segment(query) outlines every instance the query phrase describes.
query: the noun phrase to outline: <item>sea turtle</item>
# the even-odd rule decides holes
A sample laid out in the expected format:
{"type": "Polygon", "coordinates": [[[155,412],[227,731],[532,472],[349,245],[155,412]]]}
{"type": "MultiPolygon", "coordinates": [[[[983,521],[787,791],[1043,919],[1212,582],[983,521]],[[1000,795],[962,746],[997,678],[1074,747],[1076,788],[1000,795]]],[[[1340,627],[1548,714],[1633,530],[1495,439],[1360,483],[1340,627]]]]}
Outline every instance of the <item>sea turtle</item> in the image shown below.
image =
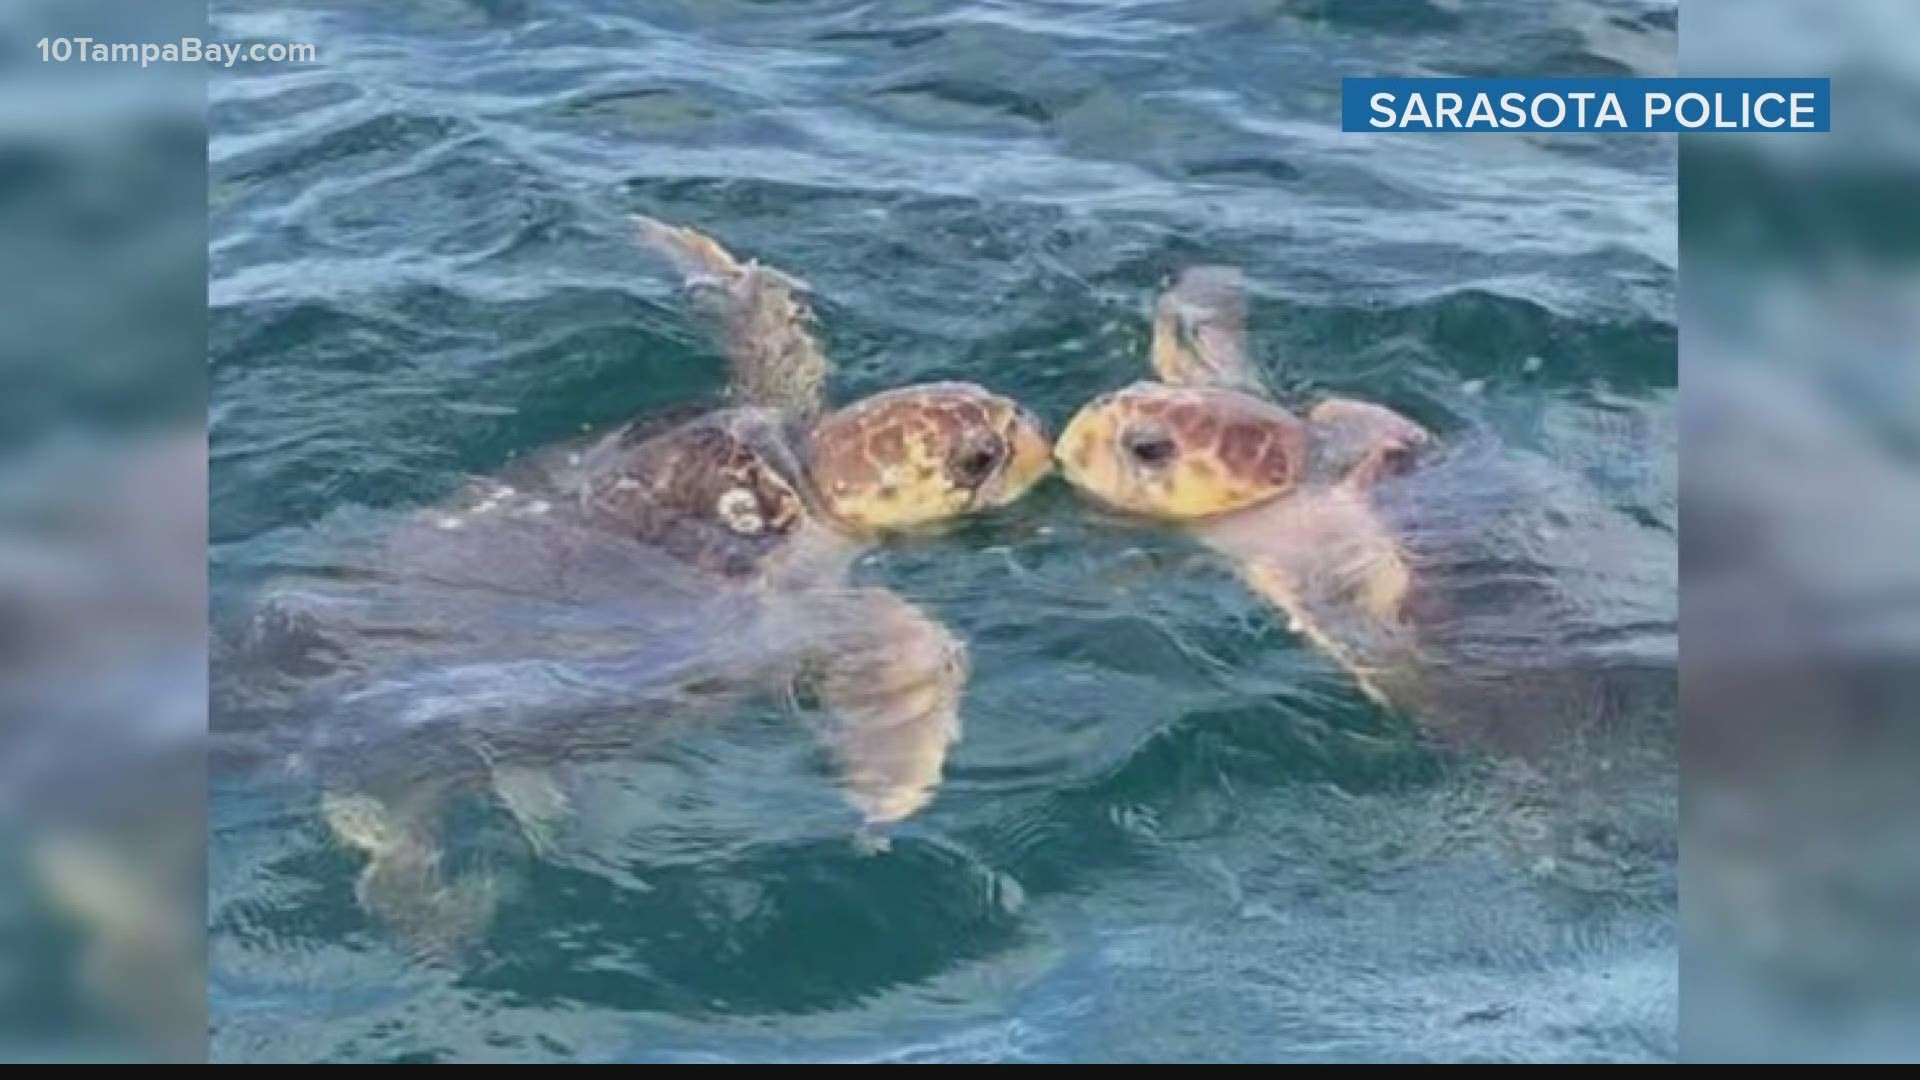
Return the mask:
{"type": "Polygon", "coordinates": [[[1185,271],[1156,301],[1151,353],[1155,379],[1099,395],[1082,407],[1056,440],[1055,453],[1067,482],[1099,504],[1128,516],[1178,525],[1232,563],[1252,588],[1287,616],[1292,628],[1338,662],[1373,700],[1451,748],[1483,750],[1533,776],[1547,769],[1585,784],[1609,769],[1607,745],[1671,764],[1670,731],[1645,729],[1671,720],[1674,702],[1673,550],[1670,536],[1609,505],[1561,468],[1472,433],[1447,441],[1387,406],[1329,396],[1296,413],[1267,389],[1246,348],[1244,275],[1234,268],[1202,265],[1185,271]]]}
{"type": "Polygon", "coordinates": [[[229,706],[323,702],[319,724],[290,760],[322,776],[324,816],[334,836],[367,858],[356,892],[362,905],[409,933],[436,940],[476,930],[492,907],[483,877],[450,882],[436,833],[448,791],[493,790],[539,849],[569,809],[549,770],[595,754],[625,753],[658,737],[671,720],[702,717],[749,694],[800,687],[816,697],[847,797],[870,829],[909,817],[929,802],[959,728],[959,706],[969,667],[965,645],[930,615],[893,591],[848,582],[852,560],[873,542],[1012,503],[1053,468],[1044,428],[1019,403],[970,383],[940,382],[887,390],[834,409],[823,400],[829,365],[813,335],[806,287],[780,271],[737,259],[707,235],[641,216],[631,222],[642,245],[669,258],[722,329],[732,400],[689,416],[645,419],[538,452],[344,555],[333,554],[309,581],[280,584],[241,636],[238,655],[276,677],[217,681],[229,706]]]}
{"type": "Polygon", "coordinates": [[[1246,347],[1243,275],[1231,267],[1203,266],[1186,270],[1156,303],[1150,361],[1158,380],[1139,381],[1086,403],[1062,432],[1054,450],[1067,482],[1102,505],[1131,515],[1189,526],[1197,537],[1235,562],[1251,586],[1289,616],[1290,626],[1341,662],[1375,701],[1388,701],[1388,681],[1411,660],[1417,643],[1406,618],[1413,582],[1406,552],[1370,501],[1377,483],[1412,470],[1434,439],[1425,428],[1390,408],[1338,396],[1317,401],[1303,418],[1276,400],[1253,365],[1246,347]]]}

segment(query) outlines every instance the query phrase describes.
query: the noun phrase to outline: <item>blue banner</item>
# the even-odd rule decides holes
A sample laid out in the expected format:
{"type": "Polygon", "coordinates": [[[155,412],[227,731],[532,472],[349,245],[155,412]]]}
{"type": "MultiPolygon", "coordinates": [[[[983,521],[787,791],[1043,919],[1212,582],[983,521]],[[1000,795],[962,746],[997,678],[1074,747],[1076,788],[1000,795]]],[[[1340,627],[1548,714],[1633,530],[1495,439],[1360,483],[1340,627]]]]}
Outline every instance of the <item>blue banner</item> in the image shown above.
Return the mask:
{"type": "Polygon", "coordinates": [[[1599,132],[1824,132],[1830,129],[1830,79],[1820,78],[1349,78],[1342,80],[1342,130],[1350,132],[1434,131],[1599,132]]]}

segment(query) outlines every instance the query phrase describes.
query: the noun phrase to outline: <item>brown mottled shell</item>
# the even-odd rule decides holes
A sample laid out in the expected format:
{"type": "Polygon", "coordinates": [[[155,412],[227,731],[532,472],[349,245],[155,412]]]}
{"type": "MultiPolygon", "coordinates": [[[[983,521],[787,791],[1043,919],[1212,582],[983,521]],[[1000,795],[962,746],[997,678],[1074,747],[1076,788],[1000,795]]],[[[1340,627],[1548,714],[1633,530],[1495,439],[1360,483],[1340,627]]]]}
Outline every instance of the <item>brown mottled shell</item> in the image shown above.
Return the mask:
{"type": "Polygon", "coordinates": [[[719,575],[734,577],[749,575],[804,522],[806,502],[770,451],[776,432],[756,429],[733,413],[716,413],[655,434],[630,430],[611,437],[588,466],[581,490],[584,511],[591,518],[719,575]]]}

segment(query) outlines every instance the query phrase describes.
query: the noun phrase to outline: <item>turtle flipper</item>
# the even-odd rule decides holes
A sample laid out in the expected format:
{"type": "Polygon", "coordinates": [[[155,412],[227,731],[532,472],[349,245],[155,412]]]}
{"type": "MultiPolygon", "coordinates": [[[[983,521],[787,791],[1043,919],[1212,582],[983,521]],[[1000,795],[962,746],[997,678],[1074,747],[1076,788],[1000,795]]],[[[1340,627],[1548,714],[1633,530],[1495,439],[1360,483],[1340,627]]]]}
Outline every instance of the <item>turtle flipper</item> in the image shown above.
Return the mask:
{"type": "Polygon", "coordinates": [[[1238,269],[1222,266],[1197,266],[1186,270],[1156,301],[1151,354],[1152,367],[1160,380],[1171,385],[1229,388],[1262,396],[1268,395],[1247,349],[1245,279],[1238,269]]]}
{"type": "Polygon", "coordinates": [[[813,314],[806,298],[809,288],[802,282],[784,272],[749,261],[742,263],[710,237],[695,230],[636,215],[631,219],[642,244],[668,258],[691,287],[713,304],[720,323],[734,394],[744,403],[788,410],[810,420],[823,409],[824,386],[831,367],[811,329],[813,314]]]}
{"type": "Polygon", "coordinates": [[[1309,490],[1249,514],[1242,521],[1204,534],[1209,544],[1238,561],[1249,584],[1289,619],[1289,627],[1347,670],[1367,695],[1383,706],[1406,706],[1407,675],[1413,670],[1417,646],[1409,616],[1414,581],[1408,555],[1361,490],[1340,486],[1309,490]]]}
{"type": "Polygon", "coordinates": [[[817,668],[817,691],[827,713],[824,737],[840,768],[845,795],[872,828],[908,818],[927,806],[940,782],[946,755],[961,733],[959,706],[971,668],[966,647],[951,631],[896,594],[880,589],[857,590],[835,606],[836,630],[823,636],[823,656],[817,668]]]}
{"type": "Polygon", "coordinates": [[[513,817],[537,858],[551,858],[558,849],[558,834],[572,816],[571,801],[555,772],[540,767],[496,764],[491,769],[493,786],[502,803],[513,817]]]}
{"type": "Polygon", "coordinates": [[[368,860],[357,881],[355,895],[362,909],[392,929],[411,952],[429,959],[443,959],[479,938],[491,920],[496,902],[496,884],[486,874],[470,874],[449,882],[442,870],[442,850],[427,820],[428,801],[389,802],[363,793],[329,792],[322,796],[322,813],[336,841],[363,854],[368,860]]]}

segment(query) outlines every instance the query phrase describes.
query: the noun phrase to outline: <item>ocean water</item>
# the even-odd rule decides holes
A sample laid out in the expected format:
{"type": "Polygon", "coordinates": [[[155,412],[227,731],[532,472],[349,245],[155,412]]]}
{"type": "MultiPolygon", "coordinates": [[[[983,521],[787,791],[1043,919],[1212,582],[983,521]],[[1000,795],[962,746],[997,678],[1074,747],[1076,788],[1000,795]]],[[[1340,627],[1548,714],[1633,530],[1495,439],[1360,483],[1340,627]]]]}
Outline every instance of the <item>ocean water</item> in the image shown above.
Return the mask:
{"type": "Polygon", "coordinates": [[[917,380],[970,379],[1018,397],[1057,430],[1083,400],[1144,374],[1150,301],[1168,274],[1200,261],[1241,265],[1251,282],[1251,341],[1263,369],[1289,397],[1339,392],[1399,407],[1478,464],[1410,479],[1409,505],[1487,550],[1475,630],[1534,673],[1594,652],[1629,658],[1584,712],[1544,692],[1480,738],[1435,744],[1415,718],[1385,716],[1187,537],[1094,512],[1056,479],[1005,511],[868,553],[855,576],[908,596],[967,640],[974,662],[960,741],[935,802],[876,852],[857,844],[828,772],[789,705],[756,701],[634,754],[567,769],[571,819],[551,849],[533,850],[486,798],[447,808],[448,865],[487,876],[499,899],[486,933],[452,960],[412,956],[355,902],[359,857],[328,838],[312,776],[291,777],[254,737],[278,724],[352,731],[372,755],[421,753],[383,735],[425,707],[479,717],[522,688],[515,650],[549,659],[671,611],[662,639],[684,651],[704,617],[686,582],[640,582],[616,603],[507,603],[453,614],[477,658],[355,705],[215,718],[208,923],[212,1049],[218,1060],[1023,1061],[1669,1060],[1677,1054],[1676,445],[1676,156],[1670,136],[1387,136],[1339,133],[1339,78],[1379,74],[1672,74],[1676,5],[1634,0],[1337,0],[754,2],[223,2],[213,5],[210,39],[315,43],[319,64],[237,66],[209,84],[211,571],[216,617],[243,617],[253,587],[289,569],[342,574],[366,557],[369,532],[551,442],[718,396],[724,363],[664,267],[629,242],[627,213],[691,224],[812,286],[838,401],[917,380]],[[1498,586],[1518,575],[1562,589],[1558,622],[1498,586]]]}

